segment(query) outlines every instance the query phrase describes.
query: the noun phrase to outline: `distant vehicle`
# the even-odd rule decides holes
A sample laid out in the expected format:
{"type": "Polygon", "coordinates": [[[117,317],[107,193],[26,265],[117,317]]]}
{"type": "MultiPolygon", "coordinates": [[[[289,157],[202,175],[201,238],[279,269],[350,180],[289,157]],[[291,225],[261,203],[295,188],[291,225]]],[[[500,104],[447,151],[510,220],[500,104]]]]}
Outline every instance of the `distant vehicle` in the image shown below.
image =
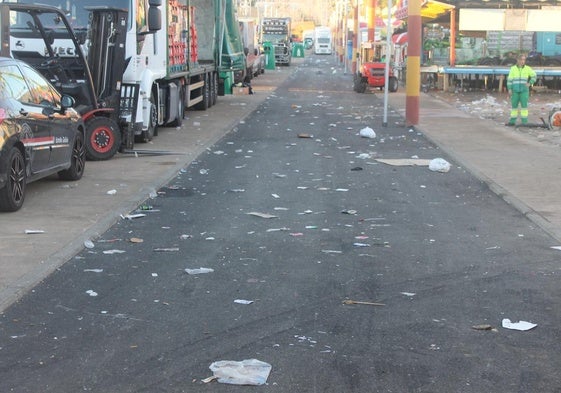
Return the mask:
{"type": "Polygon", "coordinates": [[[278,65],[283,65],[290,66],[292,55],[291,21],[290,17],[285,17],[281,18],[263,18],[261,22],[261,42],[265,43],[268,42],[274,47],[275,63],[278,65]]]}
{"type": "MultiPolygon", "coordinates": [[[[364,93],[368,86],[383,89],[385,86],[385,75],[386,63],[378,62],[367,62],[360,65],[359,72],[354,78],[354,83],[353,90],[359,93],[364,93]]],[[[388,90],[395,93],[398,89],[398,81],[393,72],[392,68],[390,67],[388,83],[388,90]]]]}
{"type": "Polygon", "coordinates": [[[11,58],[0,57],[0,211],[18,211],[24,203],[27,183],[40,179],[55,173],[63,180],[79,180],[83,175],[86,157],[85,142],[85,127],[81,117],[73,108],[74,99],[69,96],[62,95],[39,73],[25,63],[11,58]]]}
{"type": "Polygon", "coordinates": [[[315,28],[315,32],[314,53],[317,54],[332,54],[332,47],[333,45],[331,28],[322,26],[315,28]]]}
{"type": "Polygon", "coordinates": [[[306,49],[310,49],[313,47],[314,41],[314,30],[307,30],[303,32],[303,40],[304,48],[306,49]]]}

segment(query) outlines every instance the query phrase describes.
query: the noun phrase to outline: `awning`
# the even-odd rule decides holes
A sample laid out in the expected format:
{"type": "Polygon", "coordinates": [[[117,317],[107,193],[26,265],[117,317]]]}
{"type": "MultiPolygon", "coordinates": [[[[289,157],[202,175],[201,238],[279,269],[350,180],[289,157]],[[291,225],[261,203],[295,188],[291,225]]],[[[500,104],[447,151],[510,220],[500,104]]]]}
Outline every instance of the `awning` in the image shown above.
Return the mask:
{"type": "MultiPolygon", "coordinates": [[[[456,6],[433,0],[424,0],[421,6],[421,16],[424,21],[428,21],[436,19],[450,12],[456,6]]],[[[408,17],[408,1],[402,1],[400,6],[396,11],[394,16],[398,19],[404,19],[408,17]]]]}
{"type": "Polygon", "coordinates": [[[421,8],[421,18],[429,20],[435,19],[448,13],[455,8],[455,6],[441,2],[432,0],[427,0],[422,3],[421,8]]]}
{"type": "Polygon", "coordinates": [[[405,31],[404,33],[396,34],[395,33],[392,37],[392,42],[396,45],[405,45],[403,44],[407,43],[407,34],[405,31]]]}
{"type": "MultiPolygon", "coordinates": [[[[376,17],[375,23],[377,28],[386,28],[387,26],[387,18],[384,18],[377,16],[376,17]]],[[[392,18],[392,27],[395,28],[401,25],[403,22],[402,20],[394,18],[392,18]]]]}

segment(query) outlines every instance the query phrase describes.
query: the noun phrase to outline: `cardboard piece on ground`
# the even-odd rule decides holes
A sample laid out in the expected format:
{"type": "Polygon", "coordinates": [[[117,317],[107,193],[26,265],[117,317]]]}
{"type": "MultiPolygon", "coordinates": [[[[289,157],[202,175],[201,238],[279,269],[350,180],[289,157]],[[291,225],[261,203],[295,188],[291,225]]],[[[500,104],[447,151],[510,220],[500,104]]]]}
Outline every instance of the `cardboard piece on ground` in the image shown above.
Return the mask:
{"type": "Polygon", "coordinates": [[[377,162],[379,162],[390,165],[395,166],[428,166],[431,160],[429,159],[376,159],[377,162]]]}
{"type": "Polygon", "coordinates": [[[232,89],[232,94],[235,95],[249,95],[249,87],[241,87],[233,86],[232,89]]]}

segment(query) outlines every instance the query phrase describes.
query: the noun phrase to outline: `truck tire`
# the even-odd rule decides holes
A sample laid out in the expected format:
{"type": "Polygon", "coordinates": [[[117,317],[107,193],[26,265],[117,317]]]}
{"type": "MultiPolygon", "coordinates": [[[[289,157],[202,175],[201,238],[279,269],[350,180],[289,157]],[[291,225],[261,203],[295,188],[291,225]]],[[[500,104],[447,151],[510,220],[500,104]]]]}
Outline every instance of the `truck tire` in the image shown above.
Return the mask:
{"type": "Polygon", "coordinates": [[[152,93],[150,100],[150,106],[149,123],[147,129],[142,131],[141,135],[137,138],[137,142],[146,143],[152,141],[153,137],[157,135],[158,129],[157,131],[158,123],[158,117],[157,106],[156,106],[154,94],[152,93]]]}
{"type": "Polygon", "coordinates": [[[174,127],[181,127],[183,123],[183,121],[185,114],[185,99],[183,86],[178,89],[178,95],[177,99],[178,105],[177,112],[177,116],[174,121],[169,122],[169,126],[174,127]]]}
{"type": "Polygon", "coordinates": [[[17,147],[13,147],[8,151],[7,166],[7,181],[4,187],[0,191],[0,211],[9,212],[13,212],[19,210],[23,204],[25,198],[26,182],[26,169],[25,160],[21,151],[17,147]]]}
{"type": "Polygon", "coordinates": [[[121,134],[118,125],[110,118],[103,116],[98,116],[89,119],[85,124],[86,128],[86,158],[90,160],[100,161],[101,160],[107,160],[113,157],[121,146],[121,134]]]}
{"type": "Polygon", "coordinates": [[[58,175],[61,180],[66,180],[75,181],[81,179],[83,175],[85,166],[86,156],[86,152],[83,133],[81,131],[76,134],[76,136],[72,150],[71,160],[71,164],[69,168],[58,172],[58,175]]]}
{"type": "Polygon", "coordinates": [[[398,81],[396,77],[390,77],[388,81],[388,90],[391,92],[397,92],[398,88],[398,81]]]}
{"type": "Polygon", "coordinates": [[[209,83],[209,78],[208,74],[205,74],[204,79],[204,84],[202,92],[202,97],[203,97],[202,101],[196,104],[195,107],[196,110],[206,110],[209,108],[210,98],[211,93],[209,83]]]}
{"type": "Polygon", "coordinates": [[[212,106],[216,104],[218,95],[218,78],[217,74],[214,72],[210,74],[210,85],[211,95],[210,106],[212,106]]]}

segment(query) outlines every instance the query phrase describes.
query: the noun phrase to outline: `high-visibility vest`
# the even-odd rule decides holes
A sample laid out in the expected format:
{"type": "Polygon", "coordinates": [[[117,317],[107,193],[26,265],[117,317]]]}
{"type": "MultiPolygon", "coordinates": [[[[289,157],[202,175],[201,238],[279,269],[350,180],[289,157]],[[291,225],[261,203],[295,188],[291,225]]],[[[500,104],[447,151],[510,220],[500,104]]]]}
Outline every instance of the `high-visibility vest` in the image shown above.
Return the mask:
{"type": "Polygon", "coordinates": [[[536,81],[536,74],[534,70],[529,66],[525,65],[521,67],[517,65],[513,65],[510,69],[507,79],[507,89],[513,92],[520,93],[529,92],[529,87],[525,84],[533,85],[536,81]]]}

